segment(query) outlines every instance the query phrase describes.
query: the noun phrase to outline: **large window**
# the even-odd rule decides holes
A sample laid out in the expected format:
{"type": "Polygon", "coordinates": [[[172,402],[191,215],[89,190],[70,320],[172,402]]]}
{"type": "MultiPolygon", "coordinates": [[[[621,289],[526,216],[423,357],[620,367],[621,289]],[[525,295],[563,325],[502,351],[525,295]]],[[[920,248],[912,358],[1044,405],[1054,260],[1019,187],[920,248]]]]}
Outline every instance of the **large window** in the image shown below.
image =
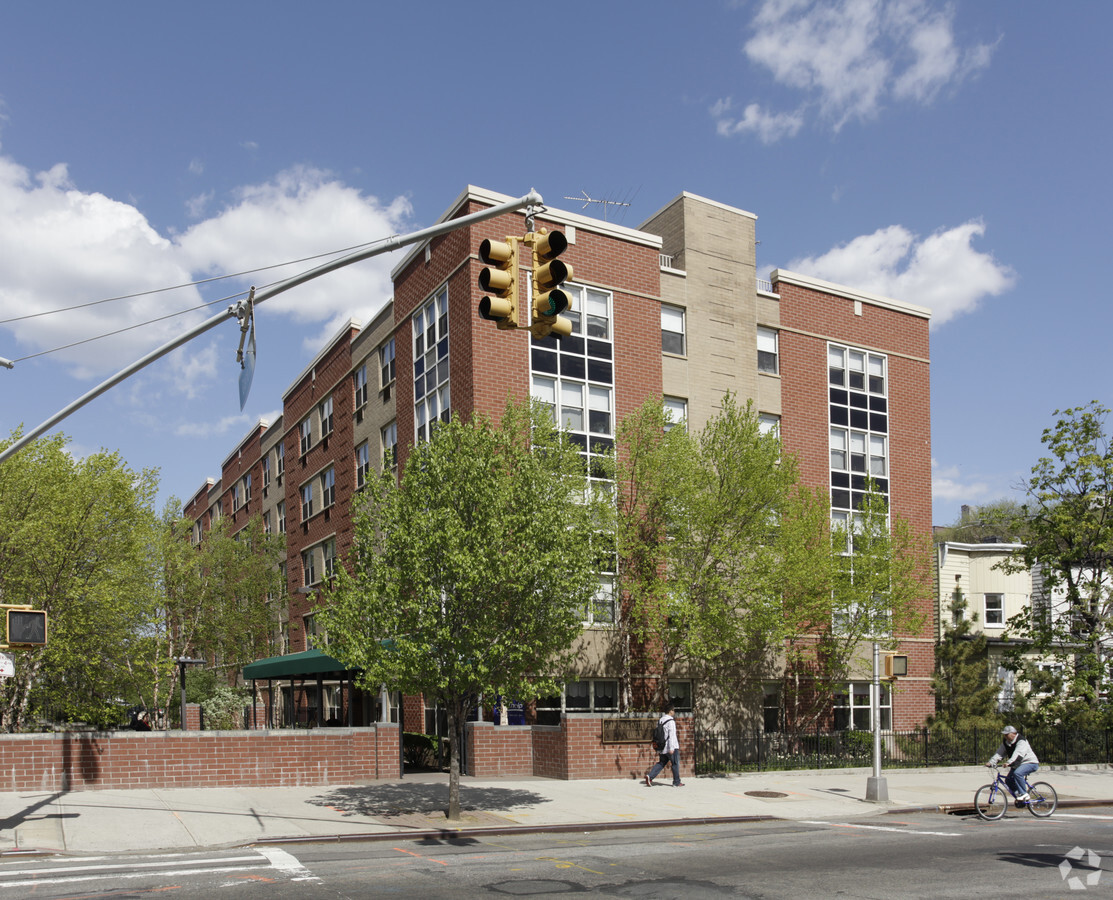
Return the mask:
{"type": "Polygon", "coordinates": [[[432,429],[438,421],[448,422],[451,414],[449,372],[448,302],[447,287],[443,287],[412,318],[413,342],[415,417],[415,441],[425,441],[430,438],[432,429]]]}
{"type": "Polygon", "coordinates": [[[303,580],[303,586],[308,587],[316,583],[317,579],[315,560],[316,548],[311,548],[302,552],[303,580]]]}
{"type": "Polygon", "coordinates": [[[333,427],[333,400],[331,395],[321,402],[318,407],[318,412],[320,424],[320,433],[323,438],[331,434],[333,427]]]}
{"type": "Polygon", "coordinates": [[[780,684],[764,684],[763,689],[763,729],[765,733],[775,733],[783,731],[783,725],[784,719],[782,711],[782,689],[780,684]]]}
{"type": "Polygon", "coordinates": [[[308,416],[299,423],[299,442],[300,454],[303,456],[308,453],[312,443],[312,423],[310,418],[308,416]]]}
{"type": "Polygon", "coordinates": [[[394,468],[397,464],[397,447],[398,443],[397,430],[397,424],[395,420],[381,429],[381,447],[383,464],[383,468],[394,468]]]}
{"type": "Polygon", "coordinates": [[[395,379],[395,339],[392,337],[383,344],[379,351],[380,373],[380,388],[384,388],[391,384],[395,379]]]}
{"type": "Polygon", "coordinates": [[[321,508],[325,509],[332,506],[335,501],[335,467],[329,467],[321,476],[321,508]]]}
{"type": "Polygon", "coordinates": [[[661,304],[662,351],[669,354],[686,355],[686,331],[685,312],[683,308],[661,304]]]}
{"type": "Polygon", "coordinates": [[[666,418],[664,427],[666,431],[678,425],[681,425],[687,431],[688,404],[686,399],[675,397],[666,396],[663,397],[663,404],[666,418]]]}
{"type": "MultiPolygon", "coordinates": [[[[867,682],[858,682],[846,686],[836,691],[833,698],[834,726],[836,730],[857,730],[872,731],[870,693],[871,684],[867,682]]],[[[891,698],[888,686],[880,685],[881,695],[879,705],[880,718],[878,727],[882,730],[890,730],[892,726],[891,698]]]]}
{"type": "Polygon", "coordinates": [[[572,303],[564,315],[572,322],[573,334],[560,340],[550,337],[531,340],[532,395],[552,410],[553,420],[579,449],[591,479],[607,476],[600,457],[612,451],[614,444],[614,398],[613,344],[611,328],[611,297],[609,293],[574,285],[564,285],[572,303]]]}
{"type": "Polygon", "coordinates": [[[302,522],[306,522],[313,516],[313,487],[312,482],[308,482],[300,488],[301,506],[301,518],[302,522]]]}
{"type": "Polygon", "coordinates": [[[833,511],[848,512],[858,509],[865,496],[868,479],[872,478],[878,491],[887,499],[889,491],[889,413],[886,376],[887,360],[885,356],[832,343],[828,345],[831,501],[833,511]]]}
{"type": "Polygon", "coordinates": [[[537,724],[558,724],[562,713],[572,713],[613,711],[618,709],[618,681],[609,679],[587,679],[566,683],[561,694],[551,697],[539,699],[537,703],[537,724]]]}
{"type": "Polygon", "coordinates": [[[363,488],[367,482],[370,469],[370,449],[368,441],[365,441],[357,447],[355,452],[356,462],[356,486],[357,490],[363,488]]]}
{"type": "Polygon", "coordinates": [[[354,399],[354,409],[359,410],[367,403],[368,395],[367,372],[367,367],[364,363],[353,373],[354,399]]]}

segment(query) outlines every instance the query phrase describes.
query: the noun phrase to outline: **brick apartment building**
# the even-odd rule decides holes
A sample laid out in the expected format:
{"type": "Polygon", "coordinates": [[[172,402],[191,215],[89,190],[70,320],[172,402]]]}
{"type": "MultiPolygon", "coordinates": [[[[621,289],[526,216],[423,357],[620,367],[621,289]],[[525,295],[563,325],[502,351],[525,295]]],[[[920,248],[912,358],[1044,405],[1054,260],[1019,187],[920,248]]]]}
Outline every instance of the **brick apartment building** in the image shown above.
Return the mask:
{"type": "MultiPolygon", "coordinates": [[[[724,392],[753,399],[766,427],[778,429],[786,449],[797,456],[804,481],[830,490],[833,520],[847,522],[871,474],[896,512],[920,535],[930,533],[929,310],[777,269],[765,283],[756,276],[755,215],[684,192],[636,230],[549,208],[534,225],[566,233],[575,279],[571,282],[573,334],[560,342],[497,329],[477,315],[480,242],[526,232],[523,213],[509,213],[415,245],[393,270],[394,297],[367,326],[353,320],[340,329],[283,395],[283,414],[276,422],[259,422],[224,460],[219,481],[208,480],[184,507],[198,541],[215,516],[232,516],[234,527],[259,513],[267,530],[286,534],[289,602],[280,612],[284,651],[294,653],[314,647],[316,591],[351,547],[350,508],[353,495],[388,454],[404,466],[409,446],[452,412],[500,414],[508,396],[534,396],[554,406],[585,454],[612,445],[618,423],[654,394],[696,431],[715,415],[724,392]]],[[[538,703],[539,721],[576,711],[609,712],[618,706],[618,679],[604,646],[618,604],[598,606],[585,626],[586,668],[560,697],[538,703]]],[[[881,727],[914,727],[934,708],[929,682],[933,664],[933,586],[923,586],[923,633],[900,636],[899,651],[909,656],[909,674],[883,702],[881,727]]],[[[869,728],[868,667],[863,661],[859,679],[833,698],[832,727],[869,728]]],[[[767,684],[755,686],[751,724],[773,727],[784,719],[775,672],[767,684]]],[[[470,186],[447,208],[443,221],[506,202],[505,196],[470,186]]],[[[437,712],[408,697],[404,714],[409,731],[424,717],[426,731],[437,729],[437,712]]],[[[335,710],[339,702],[339,685],[319,683],[320,710],[335,710]]],[[[670,682],[681,708],[690,704],[698,686],[679,678],[670,682]]]]}

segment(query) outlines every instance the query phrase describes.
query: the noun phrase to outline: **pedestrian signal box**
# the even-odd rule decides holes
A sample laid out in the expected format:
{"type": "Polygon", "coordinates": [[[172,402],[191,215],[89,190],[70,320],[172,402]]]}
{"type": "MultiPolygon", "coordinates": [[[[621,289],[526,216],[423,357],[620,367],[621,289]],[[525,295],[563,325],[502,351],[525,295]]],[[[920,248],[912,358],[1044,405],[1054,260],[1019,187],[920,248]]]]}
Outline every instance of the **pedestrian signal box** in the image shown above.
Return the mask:
{"type": "Polygon", "coordinates": [[[21,609],[9,609],[7,611],[7,644],[11,646],[44,646],[47,642],[47,613],[41,610],[21,609]]]}
{"type": "Polygon", "coordinates": [[[886,654],[884,658],[884,677],[892,680],[898,677],[905,677],[908,673],[908,658],[906,655],[886,654]]]}

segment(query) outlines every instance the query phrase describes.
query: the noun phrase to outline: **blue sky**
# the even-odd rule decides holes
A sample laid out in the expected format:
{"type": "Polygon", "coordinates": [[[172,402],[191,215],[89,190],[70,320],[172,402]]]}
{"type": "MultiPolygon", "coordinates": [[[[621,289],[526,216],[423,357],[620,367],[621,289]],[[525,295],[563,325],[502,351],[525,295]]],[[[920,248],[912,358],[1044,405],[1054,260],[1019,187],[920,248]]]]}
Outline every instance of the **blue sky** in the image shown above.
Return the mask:
{"type": "MultiPolygon", "coordinates": [[[[519,197],[534,186],[551,206],[580,211],[579,194],[631,203],[608,211],[610,220],[635,227],[684,189],[758,214],[759,268],[788,268],[932,308],[932,401],[935,522],[952,522],[962,506],[1011,497],[1041,454],[1040,434],[1060,409],[1096,400],[1112,406],[1107,345],[1113,314],[1103,271],[1110,254],[1110,165],[1113,5],[1076,1],[1050,6],[998,0],[667,2],[304,4],[277,3],[11,3],[0,8],[0,355],[17,363],[0,371],[0,430],[33,427],[127,364],[222,308],[247,285],[269,283],[315,263],[77,308],[84,304],[306,258],[430,225],[469,182],[519,197]],[[216,305],[60,351],[44,352],[214,301],[216,305]]],[[[62,423],[77,455],[103,446],[119,449],[131,466],[160,468],[163,498],[191,496],[255,422],[279,412],[281,394],[342,321],[369,318],[390,296],[390,256],[361,263],[268,302],[258,310],[259,364],[247,408],[239,410],[234,319],[152,366],[62,423]]]]}

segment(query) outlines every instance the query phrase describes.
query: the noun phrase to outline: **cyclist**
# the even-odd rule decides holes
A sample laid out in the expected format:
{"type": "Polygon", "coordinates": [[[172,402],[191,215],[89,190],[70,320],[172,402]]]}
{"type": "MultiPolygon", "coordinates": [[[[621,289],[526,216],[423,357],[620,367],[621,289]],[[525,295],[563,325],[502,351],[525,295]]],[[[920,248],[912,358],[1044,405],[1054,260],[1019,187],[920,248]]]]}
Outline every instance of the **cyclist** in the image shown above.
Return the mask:
{"type": "Polygon", "coordinates": [[[1020,737],[1015,728],[1009,724],[1002,731],[1002,743],[986,766],[993,767],[1004,758],[1010,771],[1006,778],[1006,782],[1015,797],[1018,805],[1022,805],[1029,800],[1028,786],[1026,778],[1039,768],[1038,760],[1028,741],[1020,737]]]}

